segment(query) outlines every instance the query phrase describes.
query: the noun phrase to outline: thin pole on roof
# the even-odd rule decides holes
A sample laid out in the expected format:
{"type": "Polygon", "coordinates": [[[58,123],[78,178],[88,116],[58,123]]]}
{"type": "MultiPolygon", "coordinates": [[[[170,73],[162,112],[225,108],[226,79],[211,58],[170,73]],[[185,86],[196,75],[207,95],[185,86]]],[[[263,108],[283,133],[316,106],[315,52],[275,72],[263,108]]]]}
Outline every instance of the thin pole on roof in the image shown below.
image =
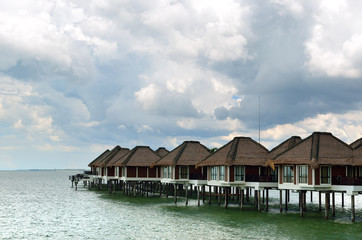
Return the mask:
{"type": "Polygon", "coordinates": [[[260,143],[260,95],[259,97],[259,145],[260,143]]]}

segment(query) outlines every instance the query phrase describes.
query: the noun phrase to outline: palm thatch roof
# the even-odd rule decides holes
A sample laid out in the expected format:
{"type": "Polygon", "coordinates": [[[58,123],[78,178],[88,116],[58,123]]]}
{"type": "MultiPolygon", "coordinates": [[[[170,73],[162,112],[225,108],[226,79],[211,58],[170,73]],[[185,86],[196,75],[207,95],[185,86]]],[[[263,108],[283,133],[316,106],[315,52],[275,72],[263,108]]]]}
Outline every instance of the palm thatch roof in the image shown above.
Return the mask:
{"type": "Polygon", "coordinates": [[[116,166],[115,165],[115,163],[119,161],[123,156],[130,152],[130,149],[128,148],[121,148],[108,162],[106,165],[108,167],[116,166]]]}
{"type": "Polygon", "coordinates": [[[137,146],[134,148],[125,155],[120,158],[114,165],[115,166],[126,166],[141,167],[145,167],[153,165],[151,164],[153,163],[161,158],[159,155],[148,146],[137,146]]]}
{"type": "Polygon", "coordinates": [[[158,161],[153,164],[153,166],[174,166],[178,165],[183,166],[190,166],[195,165],[201,161],[201,160],[210,155],[209,149],[197,141],[186,141],[184,142],[158,161]]]}
{"type": "Polygon", "coordinates": [[[315,132],[305,139],[300,142],[292,148],[280,154],[274,158],[274,164],[296,164],[300,165],[302,164],[309,165],[313,168],[318,168],[320,164],[337,165],[352,165],[353,151],[350,146],[334,136],[330,133],[324,132],[315,132]]]}
{"type": "Polygon", "coordinates": [[[283,152],[290,149],[295,146],[295,145],[301,141],[302,141],[301,137],[297,136],[293,136],[291,137],[280,144],[272,149],[269,153],[268,159],[272,159],[283,152]]]}
{"type": "Polygon", "coordinates": [[[354,149],[353,152],[353,165],[356,166],[362,166],[362,145],[360,145],[360,146],[354,149]]]}
{"type": "Polygon", "coordinates": [[[360,138],[358,139],[349,145],[353,148],[354,149],[355,149],[361,146],[362,146],[362,138],[360,138]]]}
{"type": "Polygon", "coordinates": [[[101,158],[97,161],[94,163],[95,168],[96,167],[105,167],[108,162],[121,150],[121,147],[118,145],[112,149],[109,153],[102,158],[101,158]]]}
{"type": "Polygon", "coordinates": [[[162,157],[166,156],[169,152],[166,148],[162,147],[158,148],[155,152],[162,157]]]}
{"type": "Polygon", "coordinates": [[[203,161],[197,165],[202,166],[237,165],[262,166],[264,166],[267,161],[269,152],[266,148],[249,137],[236,137],[231,141],[229,142],[203,161]]]}
{"type": "Polygon", "coordinates": [[[88,164],[89,167],[95,166],[94,164],[100,160],[102,159],[109,154],[110,150],[108,149],[106,150],[100,155],[98,157],[88,164]]]}

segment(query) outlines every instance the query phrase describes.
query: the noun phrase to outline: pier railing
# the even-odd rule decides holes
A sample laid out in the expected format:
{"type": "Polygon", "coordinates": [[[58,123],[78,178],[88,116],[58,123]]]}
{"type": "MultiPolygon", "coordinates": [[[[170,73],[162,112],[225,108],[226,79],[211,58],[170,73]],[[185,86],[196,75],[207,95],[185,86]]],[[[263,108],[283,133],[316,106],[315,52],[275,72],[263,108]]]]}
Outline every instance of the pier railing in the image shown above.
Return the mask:
{"type": "Polygon", "coordinates": [[[362,177],[349,177],[335,176],[337,177],[332,177],[332,184],[335,185],[358,185],[358,186],[362,185],[362,177]]]}
{"type": "Polygon", "coordinates": [[[254,174],[255,175],[251,174],[247,174],[246,177],[246,181],[251,182],[277,182],[278,179],[276,175],[270,176],[262,176],[254,174]]]}

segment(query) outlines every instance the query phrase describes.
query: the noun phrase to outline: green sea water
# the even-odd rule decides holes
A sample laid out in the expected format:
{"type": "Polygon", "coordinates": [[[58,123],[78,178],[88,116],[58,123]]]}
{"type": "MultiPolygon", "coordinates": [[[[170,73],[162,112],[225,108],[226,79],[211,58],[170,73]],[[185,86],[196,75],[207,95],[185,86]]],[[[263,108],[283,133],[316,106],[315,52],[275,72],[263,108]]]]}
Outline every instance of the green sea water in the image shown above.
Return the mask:
{"type": "MultiPolygon", "coordinates": [[[[268,212],[258,213],[252,204],[247,205],[242,213],[237,204],[232,204],[226,209],[222,206],[218,206],[214,199],[212,204],[197,206],[196,199],[191,199],[188,206],[185,206],[185,199],[181,197],[176,205],[172,198],[144,197],[127,197],[122,192],[118,192],[114,195],[104,191],[96,191],[81,187],[76,191],[71,186],[68,176],[76,173],[67,171],[41,171],[37,172],[21,171],[0,171],[0,239],[362,239],[362,196],[356,197],[356,222],[352,223],[350,219],[349,204],[347,196],[345,209],[341,207],[337,196],[337,212],[334,218],[330,215],[330,220],[324,220],[324,212],[319,212],[316,203],[307,202],[308,210],[302,219],[299,215],[297,204],[297,195],[291,195],[291,204],[288,212],[279,213],[279,206],[278,191],[271,191],[271,206],[268,212]]],[[[317,194],[313,198],[317,203],[317,194]]]]}

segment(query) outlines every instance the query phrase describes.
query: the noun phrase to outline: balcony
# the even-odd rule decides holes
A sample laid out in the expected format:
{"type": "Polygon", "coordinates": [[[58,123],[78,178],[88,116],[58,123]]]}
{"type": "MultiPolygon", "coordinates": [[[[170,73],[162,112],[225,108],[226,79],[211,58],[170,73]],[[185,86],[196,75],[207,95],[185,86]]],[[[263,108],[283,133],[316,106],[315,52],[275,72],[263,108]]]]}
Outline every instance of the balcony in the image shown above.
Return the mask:
{"type": "Polygon", "coordinates": [[[246,174],[246,181],[249,182],[276,182],[278,181],[278,177],[275,175],[270,176],[266,176],[252,175],[248,174],[247,176],[246,174]]]}
{"type": "Polygon", "coordinates": [[[354,186],[352,185],[361,186],[362,184],[362,177],[347,177],[335,176],[337,177],[332,177],[332,185],[349,185],[354,186]]]}

